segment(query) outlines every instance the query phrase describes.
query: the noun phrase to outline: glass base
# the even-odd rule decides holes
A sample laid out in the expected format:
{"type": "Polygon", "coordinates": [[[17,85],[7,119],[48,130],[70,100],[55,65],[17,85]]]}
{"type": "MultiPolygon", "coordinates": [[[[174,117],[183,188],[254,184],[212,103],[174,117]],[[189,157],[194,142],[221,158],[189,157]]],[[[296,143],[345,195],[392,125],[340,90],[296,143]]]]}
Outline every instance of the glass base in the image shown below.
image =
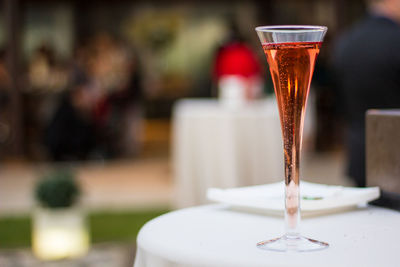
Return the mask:
{"type": "Polygon", "coordinates": [[[261,249],[273,251],[285,252],[288,251],[301,252],[321,250],[329,247],[329,244],[324,242],[319,241],[300,236],[285,236],[287,235],[281,237],[270,240],[264,241],[257,243],[257,247],[261,249]]]}

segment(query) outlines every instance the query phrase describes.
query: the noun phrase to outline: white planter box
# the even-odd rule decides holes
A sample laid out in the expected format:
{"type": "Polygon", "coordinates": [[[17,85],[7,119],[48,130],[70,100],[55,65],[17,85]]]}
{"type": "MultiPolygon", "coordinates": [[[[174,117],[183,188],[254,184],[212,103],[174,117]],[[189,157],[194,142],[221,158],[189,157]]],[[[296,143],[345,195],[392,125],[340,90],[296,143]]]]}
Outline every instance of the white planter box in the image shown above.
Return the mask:
{"type": "Polygon", "coordinates": [[[53,260],[65,258],[74,258],[82,256],[88,252],[90,240],[88,227],[86,221],[86,217],[84,213],[81,209],[72,207],[74,208],[63,208],[57,209],[39,208],[35,210],[33,215],[32,246],[34,254],[39,258],[45,260],[53,260]]]}

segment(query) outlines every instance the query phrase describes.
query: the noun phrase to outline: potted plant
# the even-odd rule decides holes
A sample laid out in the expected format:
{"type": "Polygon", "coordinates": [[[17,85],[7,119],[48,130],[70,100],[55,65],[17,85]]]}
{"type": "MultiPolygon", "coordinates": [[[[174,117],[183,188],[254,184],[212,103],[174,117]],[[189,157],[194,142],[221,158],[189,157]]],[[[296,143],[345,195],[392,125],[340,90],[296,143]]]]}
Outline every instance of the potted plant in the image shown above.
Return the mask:
{"type": "Polygon", "coordinates": [[[51,172],[44,176],[37,185],[35,191],[35,197],[38,205],[34,212],[33,217],[32,246],[34,253],[38,258],[45,260],[52,260],[77,257],[84,255],[88,251],[89,245],[89,233],[86,221],[86,217],[79,204],[80,189],[74,178],[74,173],[70,170],[61,169],[51,172]]]}

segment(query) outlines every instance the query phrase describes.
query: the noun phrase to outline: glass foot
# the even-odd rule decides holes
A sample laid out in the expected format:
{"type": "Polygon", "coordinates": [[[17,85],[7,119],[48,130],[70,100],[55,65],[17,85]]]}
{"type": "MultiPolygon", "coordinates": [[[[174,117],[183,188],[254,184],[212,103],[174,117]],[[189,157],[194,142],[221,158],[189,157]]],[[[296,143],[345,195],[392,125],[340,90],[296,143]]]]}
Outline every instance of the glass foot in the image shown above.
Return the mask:
{"type": "Polygon", "coordinates": [[[287,235],[281,237],[270,240],[264,241],[257,243],[257,247],[261,249],[275,251],[283,252],[290,251],[296,251],[301,252],[321,250],[329,247],[329,244],[324,242],[319,241],[300,236],[285,236],[287,235]]]}

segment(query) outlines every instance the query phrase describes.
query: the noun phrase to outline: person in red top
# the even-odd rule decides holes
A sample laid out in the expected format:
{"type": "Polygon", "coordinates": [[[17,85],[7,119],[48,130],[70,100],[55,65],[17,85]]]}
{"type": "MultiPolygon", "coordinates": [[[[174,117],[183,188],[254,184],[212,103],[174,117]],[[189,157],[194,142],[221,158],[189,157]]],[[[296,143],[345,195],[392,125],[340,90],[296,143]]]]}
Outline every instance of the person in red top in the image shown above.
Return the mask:
{"type": "Polygon", "coordinates": [[[259,64],[255,56],[250,48],[244,43],[237,41],[229,43],[220,49],[217,55],[216,60],[214,74],[214,78],[218,79],[225,75],[237,75],[242,76],[246,78],[250,78],[255,76],[259,76],[261,71],[259,64]]]}
{"type": "Polygon", "coordinates": [[[218,84],[223,77],[231,76],[235,76],[242,80],[246,84],[245,88],[246,92],[245,93],[246,99],[253,99],[259,97],[262,91],[260,87],[261,83],[261,66],[255,54],[252,50],[240,36],[239,32],[236,26],[232,22],[231,27],[231,33],[227,42],[219,48],[216,54],[213,75],[214,82],[218,84]]]}

